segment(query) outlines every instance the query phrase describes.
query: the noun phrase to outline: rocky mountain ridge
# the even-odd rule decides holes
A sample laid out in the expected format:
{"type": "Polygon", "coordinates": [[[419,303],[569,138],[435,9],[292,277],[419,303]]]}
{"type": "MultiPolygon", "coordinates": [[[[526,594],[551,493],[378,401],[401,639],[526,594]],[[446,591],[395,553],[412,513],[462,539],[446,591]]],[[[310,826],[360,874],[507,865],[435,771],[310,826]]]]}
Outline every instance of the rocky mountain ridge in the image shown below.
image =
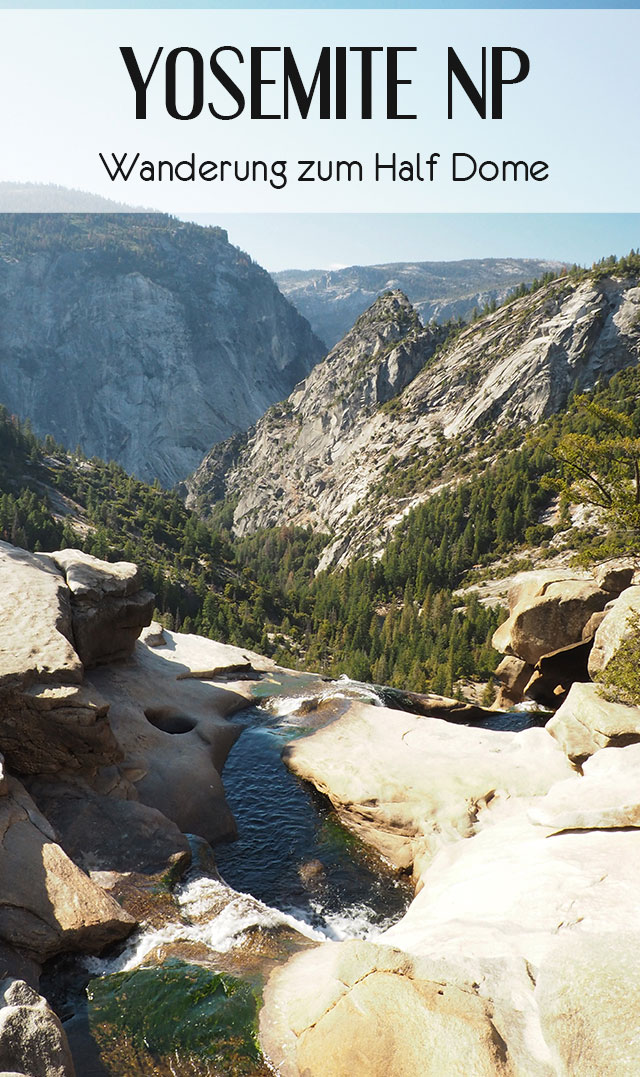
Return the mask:
{"type": "Polygon", "coordinates": [[[491,433],[514,426],[522,430],[563,408],[573,388],[589,389],[640,358],[640,289],[637,271],[619,275],[613,272],[560,278],[490,314],[445,341],[437,327],[420,328],[415,310],[400,291],[379,298],[353,329],[283,404],[273,407],[242,440],[215,447],[186,484],[189,504],[202,509],[224,496],[234,505],[234,533],[241,535],[285,522],[308,526],[332,536],[319,567],[344,562],[358,554],[378,550],[408,510],[437,490],[438,475],[421,485],[414,480],[405,498],[393,493],[399,474],[412,468],[415,475],[448,452],[468,457],[491,433]]]}
{"type": "Polygon", "coordinates": [[[358,318],[380,295],[389,290],[401,290],[408,296],[424,323],[433,320],[442,322],[457,317],[467,319],[475,308],[482,309],[486,304],[501,303],[516,286],[562,269],[562,263],[548,260],[504,258],[432,262],[403,262],[351,267],[328,271],[312,270],[286,270],[272,274],[282,292],[309,321],[315,333],[331,348],[339,342],[358,318]]]}
{"type": "Polygon", "coordinates": [[[213,443],[251,425],[273,402],[287,395],[325,351],[302,317],[278,291],[268,274],[228,241],[225,231],[188,224],[158,214],[10,214],[0,217],[0,399],[12,412],[29,421],[41,436],[48,434],[71,450],[79,444],[87,455],[116,460],[132,473],[170,487],[195,467],[213,443]]]}

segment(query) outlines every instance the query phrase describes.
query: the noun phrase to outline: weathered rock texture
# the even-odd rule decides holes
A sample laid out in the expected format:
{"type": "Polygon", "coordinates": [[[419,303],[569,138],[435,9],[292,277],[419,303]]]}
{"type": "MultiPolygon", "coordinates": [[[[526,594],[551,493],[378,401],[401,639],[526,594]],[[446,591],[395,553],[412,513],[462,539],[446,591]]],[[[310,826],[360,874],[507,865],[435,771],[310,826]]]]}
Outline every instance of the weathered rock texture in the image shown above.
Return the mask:
{"type": "Polygon", "coordinates": [[[274,401],[284,398],[325,352],[307,323],[278,290],[271,278],[244,253],[229,243],[223,230],[182,223],[161,215],[26,215],[0,217],[0,400],[12,411],[31,420],[38,435],[50,434],[71,450],[80,444],[87,455],[118,460],[130,473],[171,486],[190,472],[214,443],[252,425],[274,401]]]}
{"type": "Polygon", "coordinates": [[[247,435],[215,448],[187,482],[189,504],[203,507],[225,496],[236,499],[233,530],[240,535],[285,522],[308,526],[334,536],[323,553],[320,567],[345,561],[365,551],[380,549],[408,509],[433,493],[433,486],[407,498],[401,508],[393,491],[393,475],[441,451],[443,444],[463,441],[468,455],[486,432],[501,423],[526,427],[563,408],[573,386],[586,387],[637,361],[640,354],[640,290],[636,276],[575,281],[564,278],[476,322],[442,347],[433,328],[419,329],[414,310],[400,291],[379,298],[335,349],[282,404],[267,413],[247,435]]]}
{"type": "Polygon", "coordinates": [[[620,1077],[640,1071],[640,1029],[635,1018],[640,1011],[640,963],[639,959],[640,933],[630,927],[627,931],[621,924],[619,930],[582,938],[577,948],[571,935],[562,939],[547,963],[542,967],[536,988],[536,1000],[540,1011],[543,1034],[551,1049],[557,1073],[564,1077],[620,1077]]]}
{"type": "Polygon", "coordinates": [[[309,321],[314,331],[329,347],[333,347],[350,329],[358,318],[380,295],[389,290],[402,289],[417,310],[425,324],[431,320],[443,322],[453,317],[467,318],[474,310],[494,301],[499,303],[519,284],[561,269],[561,263],[524,259],[476,259],[470,260],[442,262],[394,263],[382,265],[355,266],[331,271],[315,271],[286,270],[272,274],[280,289],[309,321]]]}
{"type": "Polygon", "coordinates": [[[4,1072],[4,1077],[18,1077],[22,1074],[32,1077],[75,1077],[76,1073],[65,1034],[59,1020],[43,998],[22,980],[5,980],[0,983],[0,1067],[4,1072]]]}
{"type": "Polygon", "coordinates": [[[599,685],[590,683],[573,684],[566,699],[546,727],[562,746],[568,757],[579,763],[601,748],[609,746],[623,746],[640,740],[640,707],[628,706],[607,699],[599,685]]]}
{"type": "Polygon", "coordinates": [[[84,668],[130,656],[143,626],[150,623],[154,600],[151,594],[141,590],[137,566],[124,563],[111,565],[74,550],[34,555],[0,542],[0,622],[2,629],[0,648],[0,747],[10,767],[20,774],[55,773],[60,770],[91,770],[114,763],[123,756],[107,720],[108,704],[91,686],[81,684],[84,668]]]}
{"type": "Polygon", "coordinates": [[[497,629],[492,643],[499,652],[514,655],[533,666],[543,657],[562,648],[582,641],[584,629],[594,612],[602,611],[611,599],[611,593],[602,589],[593,579],[572,577],[572,573],[568,570],[560,572],[546,571],[525,573],[514,582],[509,594],[510,617],[497,629]]]}
{"type": "Polygon", "coordinates": [[[629,638],[637,627],[640,616],[640,586],[632,586],[623,591],[609,610],[597,629],[589,661],[589,672],[592,678],[604,672],[609,662],[615,655],[625,640],[629,638]]]}
{"type": "Polygon", "coordinates": [[[516,656],[506,655],[500,662],[495,671],[495,677],[500,686],[496,707],[507,709],[523,699],[525,688],[534,672],[534,667],[516,656]]]}
{"type": "Polygon", "coordinates": [[[87,675],[87,680],[110,704],[109,722],[124,755],[119,767],[142,803],[163,813],[182,830],[214,842],[236,836],[236,825],[225,799],[220,773],[225,760],[241,729],[225,719],[247,703],[235,686],[225,687],[208,683],[233,671],[273,668],[273,663],[256,655],[195,636],[165,632],[165,644],[151,648],[139,642],[133,663],[99,667],[87,675]]]}
{"type": "MultiPolygon", "coordinates": [[[[192,862],[186,831],[213,841],[234,836],[236,826],[224,796],[220,775],[227,753],[242,728],[227,722],[226,717],[246,704],[253,680],[274,664],[250,652],[194,637],[178,636],[155,627],[148,646],[135,640],[149,620],[154,597],[141,591],[137,567],[128,563],[108,564],[74,550],[32,556],[3,543],[0,547],[0,613],[4,646],[0,656],[0,763],[0,976],[26,980],[37,988],[40,966],[51,957],[72,951],[96,953],[131,934],[138,916],[146,915],[151,894],[167,879],[177,879],[192,862]],[[241,674],[241,685],[211,684],[216,677],[226,680],[241,674]]],[[[47,1037],[51,1029],[35,1002],[34,1009],[0,1010],[0,1065],[19,1064],[29,1076],[65,1074],[47,1037]],[[41,1068],[31,1068],[31,1057],[41,1058],[41,1068]]]]}
{"type": "MultiPolygon", "coordinates": [[[[554,710],[567,700],[564,716],[573,715],[570,721],[575,734],[575,707],[566,697],[573,684],[576,688],[573,698],[583,700],[578,687],[601,673],[622,644],[631,635],[640,612],[640,586],[630,586],[636,571],[634,562],[615,561],[595,566],[591,572],[561,568],[525,572],[514,577],[508,592],[509,617],[497,628],[492,640],[494,648],[506,655],[495,672],[501,686],[497,702],[499,706],[510,706],[526,697],[554,710]]],[[[597,699],[588,687],[584,699],[597,699]]]]}
{"type": "Polygon", "coordinates": [[[81,871],[63,851],[50,824],[38,810],[24,788],[14,779],[9,779],[8,790],[0,799],[0,938],[41,961],[57,953],[75,950],[100,951],[111,943],[127,936],[135,925],[133,919],[81,871]]]}
{"type": "Polygon", "coordinates": [[[319,1077],[351,1077],[354,1073],[377,1077],[399,1074],[441,1077],[445,1074],[472,1074],[476,1077],[510,1077],[515,1071],[492,1019],[492,1009],[474,988],[434,980],[429,964],[396,949],[360,942],[347,942],[340,946],[328,947],[295,957],[282,972],[270,977],[261,1024],[262,1044],[283,1077],[298,1077],[303,1073],[319,1077]],[[319,984],[319,990],[308,990],[311,983],[319,984]]]}
{"type": "Polygon", "coordinates": [[[640,786],[638,779],[640,768],[640,743],[623,748],[610,748],[605,752],[599,751],[585,762],[583,769],[584,777],[579,781],[562,781],[552,786],[548,793],[529,811],[529,819],[556,832],[568,830],[606,829],[629,826],[640,827],[640,786]]]}
{"type": "Polygon", "coordinates": [[[571,776],[569,762],[544,729],[531,729],[521,734],[472,728],[362,704],[352,704],[347,715],[311,736],[293,741],[283,752],[284,761],[297,775],[312,782],[329,797],[344,821],[397,866],[409,869],[417,860],[422,868],[442,844],[472,834],[488,810],[489,814],[505,797],[542,795],[554,781],[571,776]]]}
{"type": "Polygon", "coordinates": [[[63,576],[54,565],[0,541],[0,622],[2,629],[0,636],[0,689],[23,686],[36,681],[76,684],[82,680],[83,667],[73,645],[70,594],[63,576]]]}
{"type": "Polygon", "coordinates": [[[108,871],[121,873],[130,872],[146,875],[159,875],[180,864],[187,868],[191,859],[187,837],[163,813],[138,801],[118,794],[126,791],[135,796],[135,788],[114,790],[107,794],[98,792],[82,779],[74,781],[37,779],[29,781],[29,791],[40,810],[51,823],[62,847],[69,857],[86,872],[108,871]]]}
{"type": "Polygon", "coordinates": [[[137,566],[129,562],[108,563],[76,550],[65,550],[50,554],[51,559],[64,573],[71,597],[72,628],[74,644],[85,668],[126,658],[131,654],[142,629],[150,624],[155,602],[153,594],[143,590],[137,566]]]}
{"type": "Polygon", "coordinates": [[[387,854],[400,846],[413,859],[419,891],[404,917],[371,943],[329,943],[294,958],[271,976],[265,994],[260,1029],[262,1043],[284,1077],[340,1077],[365,1071],[371,1077],[501,1073],[522,1077],[626,1077],[640,1066],[640,1027],[637,992],[637,890],[640,883],[640,816],[637,778],[640,744],[597,752],[578,774],[544,728],[506,735],[467,729],[359,705],[331,725],[292,746],[286,760],[337,803],[347,821],[387,854]],[[388,836],[386,847],[369,827],[371,822],[388,836]]]}
{"type": "Polygon", "coordinates": [[[108,765],[121,759],[122,752],[114,737],[108,718],[108,703],[88,685],[77,686],[36,684],[21,692],[7,693],[0,696],[0,746],[13,770],[20,774],[57,773],[61,770],[95,770],[98,766],[108,765]]]}

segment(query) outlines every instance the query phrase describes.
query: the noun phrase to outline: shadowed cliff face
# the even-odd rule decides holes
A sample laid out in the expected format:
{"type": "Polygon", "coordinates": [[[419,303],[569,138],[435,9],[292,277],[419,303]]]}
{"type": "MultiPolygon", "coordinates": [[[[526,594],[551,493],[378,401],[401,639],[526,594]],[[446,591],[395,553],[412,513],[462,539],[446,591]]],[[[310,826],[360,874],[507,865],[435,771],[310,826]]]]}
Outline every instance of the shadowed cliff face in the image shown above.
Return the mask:
{"type": "Polygon", "coordinates": [[[236,500],[234,528],[238,535],[287,522],[330,533],[334,539],[323,553],[321,568],[379,547],[407,510],[434,491],[434,484],[409,498],[393,497],[392,479],[395,468],[434,457],[448,444],[460,446],[461,461],[492,432],[514,426],[523,430],[563,408],[573,387],[588,389],[638,360],[640,353],[640,291],[637,275],[559,279],[481,319],[443,343],[441,332],[431,326],[422,329],[414,309],[400,291],[380,297],[354,328],[284,403],[270,410],[244,439],[215,448],[188,482],[189,504],[202,508],[225,495],[236,500]],[[384,481],[391,495],[382,503],[378,492],[384,481]]]}
{"type": "Polygon", "coordinates": [[[138,476],[171,486],[195,467],[212,444],[250,426],[275,401],[286,396],[322,356],[323,348],[305,321],[282,296],[266,273],[230,243],[222,230],[184,224],[159,215],[8,215],[0,218],[0,397],[10,410],[31,421],[38,435],[50,434],[70,449],[80,444],[87,455],[113,459],[138,476]]]}

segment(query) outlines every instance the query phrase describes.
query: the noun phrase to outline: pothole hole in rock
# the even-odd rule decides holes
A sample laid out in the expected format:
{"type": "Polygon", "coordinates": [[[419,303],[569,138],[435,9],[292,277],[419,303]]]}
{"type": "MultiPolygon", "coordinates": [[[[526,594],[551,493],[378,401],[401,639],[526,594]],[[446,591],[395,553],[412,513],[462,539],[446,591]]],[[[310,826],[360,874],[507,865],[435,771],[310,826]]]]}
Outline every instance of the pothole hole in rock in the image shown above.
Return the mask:
{"type": "Polygon", "coordinates": [[[152,725],[162,731],[171,734],[182,734],[187,733],[194,729],[197,723],[196,720],[185,715],[177,714],[169,708],[150,708],[145,711],[145,716],[152,725]]]}

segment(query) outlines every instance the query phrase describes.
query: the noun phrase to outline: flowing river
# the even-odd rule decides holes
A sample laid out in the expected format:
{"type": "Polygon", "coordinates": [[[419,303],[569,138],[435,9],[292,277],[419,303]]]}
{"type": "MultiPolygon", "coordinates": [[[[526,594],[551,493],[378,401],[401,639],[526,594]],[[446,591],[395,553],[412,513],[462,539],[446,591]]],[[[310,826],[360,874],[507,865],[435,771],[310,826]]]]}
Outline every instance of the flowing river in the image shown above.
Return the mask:
{"type": "MultiPolygon", "coordinates": [[[[245,729],[229,756],[224,772],[225,793],[238,824],[239,840],[216,849],[216,861],[226,883],[302,920],[330,938],[365,937],[378,933],[403,914],[413,893],[406,881],[402,880],[339,823],[328,800],[288,771],[280,759],[282,748],[289,741],[317,727],[319,713],[323,724],[337,716],[354,698],[377,704],[381,703],[373,690],[346,680],[326,686],[320,694],[320,709],[306,713],[309,696],[304,693],[305,681],[292,675],[281,679],[279,689],[284,693],[296,688],[301,695],[273,695],[264,706],[256,706],[238,716],[245,729]]],[[[264,689],[271,692],[276,686],[271,683],[264,689]]]]}
{"type": "MultiPolygon", "coordinates": [[[[344,679],[331,684],[311,675],[280,673],[267,675],[254,689],[255,702],[232,719],[244,728],[230,753],[223,774],[226,796],[238,824],[239,840],[211,849],[200,839],[192,839],[193,863],[189,872],[173,891],[150,893],[147,922],[115,957],[76,960],[66,972],[55,967],[49,993],[65,1023],[78,1071],[84,1077],[263,1077],[274,1072],[259,1053],[257,1023],[262,987],[270,971],[299,950],[327,939],[374,938],[403,915],[412,897],[412,887],[341,825],[327,799],[289,772],[280,759],[284,744],[338,718],[355,699],[381,705],[376,689],[344,679]]],[[[487,728],[521,729],[540,720],[536,715],[521,711],[488,718],[479,723],[487,728]]]]}
{"type": "Polygon", "coordinates": [[[65,1022],[78,1072],[87,1077],[257,1077],[273,1072],[262,1058],[257,1045],[257,1017],[262,986],[270,970],[300,949],[326,940],[374,937],[402,916],[412,897],[412,887],[340,824],[328,801],[286,769],[280,757],[284,744],[338,717],[354,699],[380,705],[375,690],[346,680],[331,684],[305,674],[268,675],[255,689],[256,702],[231,719],[244,727],[227,760],[223,774],[226,796],[238,824],[238,841],[217,846],[214,855],[201,839],[192,840],[193,865],[172,893],[151,895],[151,917],[120,953],[107,958],[77,960],[67,972],[54,968],[49,994],[65,1022]]]}

